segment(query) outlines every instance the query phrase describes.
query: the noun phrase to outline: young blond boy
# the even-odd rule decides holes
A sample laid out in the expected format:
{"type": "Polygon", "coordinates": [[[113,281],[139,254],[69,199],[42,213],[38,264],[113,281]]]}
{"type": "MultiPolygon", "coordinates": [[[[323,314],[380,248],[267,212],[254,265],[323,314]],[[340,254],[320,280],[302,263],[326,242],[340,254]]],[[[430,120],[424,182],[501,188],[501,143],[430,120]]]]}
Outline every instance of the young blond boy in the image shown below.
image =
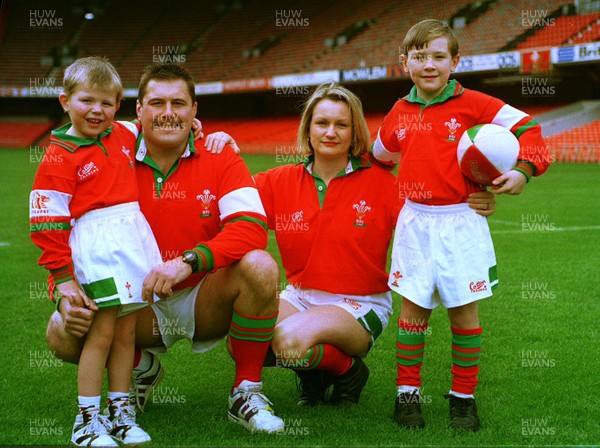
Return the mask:
{"type": "Polygon", "coordinates": [[[401,427],[421,428],[425,425],[420,406],[421,369],[428,321],[432,310],[440,304],[447,308],[452,334],[452,386],[449,395],[451,428],[476,431],[481,427],[474,396],[478,373],[482,331],[478,315],[477,301],[492,295],[492,290],[498,283],[494,250],[486,220],[467,207],[466,200],[469,194],[483,188],[462,176],[457,162],[456,147],[463,132],[476,124],[493,123],[509,128],[518,138],[521,146],[518,164],[514,169],[494,180],[492,190],[496,194],[520,194],[531,177],[541,175],[549,167],[547,150],[541,135],[541,128],[533,118],[496,98],[463,88],[457,81],[448,79],[459,63],[458,43],[450,28],[445,23],[435,20],[423,20],[408,31],[402,45],[401,63],[415,84],[409,95],[399,100],[385,118],[373,147],[373,155],[383,163],[400,163],[398,176],[401,197],[407,198],[396,225],[389,286],[403,297],[396,344],[398,376],[394,418],[401,427]]]}
{"type": "Polygon", "coordinates": [[[36,174],[30,199],[31,238],[43,251],[38,263],[50,271],[49,281],[51,294],[59,300],[68,300],[73,306],[84,306],[96,312],[83,346],[78,368],[79,411],[73,428],[71,443],[77,446],[118,446],[117,441],[128,445],[151,441],[150,436],[137,425],[133,408],[129,406],[129,387],[133,364],[136,315],[130,312],[143,306],[141,295],[143,281],[150,268],[161,262],[159,250],[149,226],[139,209],[134,160],[137,127],[129,123],[113,122],[124,89],[115,68],[105,58],[87,57],[76,61],[66,69],[63,83],[65,91],[59,95],[60,104],[69,115],[71,122],[53,132],[48,150],[53,156],[42,161],[36,174]],[[108,418],[100,413],[100,399],[105,365],[108,369],[108,418]]]}

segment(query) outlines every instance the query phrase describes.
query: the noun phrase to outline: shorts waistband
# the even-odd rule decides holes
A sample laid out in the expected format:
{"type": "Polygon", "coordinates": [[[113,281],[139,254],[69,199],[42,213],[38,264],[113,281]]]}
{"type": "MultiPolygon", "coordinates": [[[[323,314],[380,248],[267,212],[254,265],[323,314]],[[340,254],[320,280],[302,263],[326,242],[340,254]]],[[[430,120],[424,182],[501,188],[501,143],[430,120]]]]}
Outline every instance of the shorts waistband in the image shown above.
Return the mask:
{"type": "Polygon", "coordinates": [[[89,211],[77,219],[78,222],[82,222],[100,219],[138,212],[140,211],[139,203],[137,202],[130,202],[102,208],[89,211]]]}
{"type": "Polygon", "coordinates": [[[450,214],[454,214],[470,212],[474,212],[467,203],[463,203],[438,206],[440,205],[426,205],[414,202],[407,199],[405,201],[405,206],[413,210],[423,213],[435,215],[450,214]]]}

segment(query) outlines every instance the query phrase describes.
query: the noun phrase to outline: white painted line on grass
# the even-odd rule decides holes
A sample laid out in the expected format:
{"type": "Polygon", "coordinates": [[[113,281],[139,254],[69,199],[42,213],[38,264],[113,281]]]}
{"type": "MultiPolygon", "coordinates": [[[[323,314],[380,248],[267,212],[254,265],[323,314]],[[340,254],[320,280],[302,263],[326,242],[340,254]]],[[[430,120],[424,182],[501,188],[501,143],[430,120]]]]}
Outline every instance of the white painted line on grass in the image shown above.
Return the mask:
{"type": "Polygon", "coordinates": [[[6,246],[10,246],[10,243],[8,242],[0,242],[0,247],[6,246]]]}
{"type": "Polygon", "coordinates": [[[526,230],[528,229],[512,230],[503,230],[491,231],[492,235],[501,234],[511,234],[524,233],[524,234],[552,232],[561,231],[573,231],[596,230],[600,230],[600,225],[596,226],[583,226],[561,227],[557,227],[546,229],[546,228],[538,230],[534,229],[526,230]]]}
{"type": "Polygon", "coordinates": [[[493,219],[489,219],[488,217],[488,222],[490,223],[508,225],[521,227],[521,224],[517,222],[512,221],[493,219]]]}

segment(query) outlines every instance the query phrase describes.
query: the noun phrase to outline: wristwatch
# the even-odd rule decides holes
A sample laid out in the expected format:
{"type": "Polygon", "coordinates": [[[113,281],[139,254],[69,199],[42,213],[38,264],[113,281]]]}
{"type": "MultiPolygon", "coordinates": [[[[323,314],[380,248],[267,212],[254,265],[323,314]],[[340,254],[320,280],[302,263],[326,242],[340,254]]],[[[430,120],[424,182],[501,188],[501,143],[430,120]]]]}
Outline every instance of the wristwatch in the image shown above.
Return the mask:
{"type": "Polygon", "coordinates": [[[191,250],[187,250],[183,252],[182,256],[182,260],[184,263],[189,264],[192,269],[192,273],[196,273],[198,270],[199,261],[197,253],[191,250]]]}

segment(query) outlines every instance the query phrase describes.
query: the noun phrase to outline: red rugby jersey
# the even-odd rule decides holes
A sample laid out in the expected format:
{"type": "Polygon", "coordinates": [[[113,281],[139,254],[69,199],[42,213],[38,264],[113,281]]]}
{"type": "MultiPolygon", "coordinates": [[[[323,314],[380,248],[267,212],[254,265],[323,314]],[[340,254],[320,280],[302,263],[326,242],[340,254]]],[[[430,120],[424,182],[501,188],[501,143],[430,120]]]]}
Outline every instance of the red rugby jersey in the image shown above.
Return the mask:
{"type": "Polygon", "coordinates": [[[32,241],[43,250],[38,263],[50,271],[50,285],[60,283],[74,278],[71,256],[71,250],[68,244],[71,226],[71,219],[78,218],[89,211],[138,200],[138,192],[134,169],[135,143],[139,128],[132,123],[122,122],[114,122],[112,126],[95,138],[82,138],[66,134],[71,127],[71,123],[51,132],[51,143],[48,147],[36,173],[30,198],[30,228],[32,241]]]}
{"type": "Polygon", "coordinates": [[[164,261],[180,257],[185,250],[195,250],[199,256],[199,271],[177,285],[176,289],[192,286],[198,283],[206,273],[228,265],[240,259],[248,252],[254,249],[265,249],[267,242],[267,232],[265,212],[251,175],[243,160],[228,147],[219,155],[206,152],[203,141],[194,142],[192,133],[187,148],[165,176],[147,152],[142,133],[138,139],[136,171],[138,181],[140,207],[151,227],[156,239],[164,261]]]}
{"type": "Polygon", "coordinates": [[[372,149],[376,159],[384,163],[400,163],[398,174],[400,196],[425,205],[447,205],[465,202],[470,193],[480,191],[481,187],[463,176],[457,161],[457,145],[464,131],[478,124],[491,123],[505,127],[518,137],[521,147],[517,169],[528,177],[541,175],[549,167],[549,157],[539,124],[530,116],[498,99],[477,91],[465,89],[455,80],[451,80],[443,92],[428,104],[418,96],[414,86],[408,96],[397,101],[384,120],[372,149]]]}
{"type": "Polygon", "coordinates": [[[283,266],[289,283],[301,288],[316,289],[338,294],[364,295],[388,292],[386,268],[388,249],[400,207],[394,176],[381,167],[372,164],[366,159],[351,158],[347,167],[327,185],[311,171],[311,159],[303,164],[282,166],[254,176],[267,214],[269,228],[275,231],[283,266]]]}

